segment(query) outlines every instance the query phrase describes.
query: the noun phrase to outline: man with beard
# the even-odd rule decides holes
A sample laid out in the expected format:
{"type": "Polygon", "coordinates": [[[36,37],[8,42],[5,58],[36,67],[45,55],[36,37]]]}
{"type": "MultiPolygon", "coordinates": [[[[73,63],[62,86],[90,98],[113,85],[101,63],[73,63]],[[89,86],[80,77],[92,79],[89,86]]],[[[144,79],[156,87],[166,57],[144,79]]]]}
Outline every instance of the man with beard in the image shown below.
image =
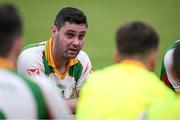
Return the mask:
{"type": "Polygon", "coordinates": [[[75,106],[78,101],[79,91],[91,69],[91,63],[88,56],[85,52],[81,50],[84,43],[84,39],[86,32],[88,26],[86,17],[82,11],[75,8],[70,7],[66,7],[61,10],[57,15],[54,24],[51,29],[52,37],[48,41],[36,44],[32,44],[25,47],[23,52],[19,56],[17,64],[17,69],[20,74],[23,74],[33,79],[33,75],[45,76],[53,82],[57,87],[59,92],[66,100],[70,107],[73,112],[75,112],[75,106]]]}

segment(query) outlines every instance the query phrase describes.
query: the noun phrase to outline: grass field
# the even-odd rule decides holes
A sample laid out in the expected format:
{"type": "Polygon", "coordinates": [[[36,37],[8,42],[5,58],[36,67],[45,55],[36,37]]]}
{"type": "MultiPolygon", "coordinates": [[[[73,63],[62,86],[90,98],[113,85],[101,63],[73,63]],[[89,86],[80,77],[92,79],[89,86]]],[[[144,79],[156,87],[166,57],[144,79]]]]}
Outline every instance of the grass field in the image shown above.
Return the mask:
{"type": "Polygon", "coordinates": [[[57,13],[62,7],[69,6],[77,7],[83,10],[86,14],[88,18],[89,27],[87,33],[84,49],[89,55],[92,61],[94,71],[95,70],[101,68],[114,63],[112,58],[112,54],[115,49],[114,35],[118,27],[126,22],[137,20],[145,22],[151,25],[156,29],[159,34],[160,38],[160,43],[159,54],[157,64],[156,72],[159,73],[161,64],[162,58],[166,50],[171,43],[180,37],[180,0],[1,0],[1,2],[11,2],[16,4],[20,10],[23,16],[25,25],[25,32],[24,34],[25,44],[47,40],[50,36],[50,29],[55,17],[57,13]]]}

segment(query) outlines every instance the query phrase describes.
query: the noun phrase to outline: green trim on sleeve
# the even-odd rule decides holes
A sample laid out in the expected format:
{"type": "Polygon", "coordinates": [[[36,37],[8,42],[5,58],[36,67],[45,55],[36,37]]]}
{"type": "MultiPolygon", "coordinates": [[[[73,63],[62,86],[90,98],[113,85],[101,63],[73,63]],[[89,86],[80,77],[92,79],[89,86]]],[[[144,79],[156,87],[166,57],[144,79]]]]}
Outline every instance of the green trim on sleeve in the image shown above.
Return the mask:
{"type": "Polygon", "coordinates": [[[3,120],[1,119],[6,119],[5,115],[0,109],[0,119],[3,120]]]}
{"type": "Polygon", "coordinates": [[[168,50],[170,50],[174,48],[179,44],[180,44],[180,40],[178,40],[172,44],[168,50]]]}
{"type": "Polygon", "coordinates": [[[37,113],[38,111],[37,115],[38,119],[43,119],[47,118],[46,119],[51,117],[48,112],[49,112],[44,98],[40,87],[31,80],[30,80],[27,78],[21,75],[19,75],[13,70],[11,70],[11,71],[20,77],[29,88],[30,90],[33,95],[36,102],[37,108],[37,113]]]}

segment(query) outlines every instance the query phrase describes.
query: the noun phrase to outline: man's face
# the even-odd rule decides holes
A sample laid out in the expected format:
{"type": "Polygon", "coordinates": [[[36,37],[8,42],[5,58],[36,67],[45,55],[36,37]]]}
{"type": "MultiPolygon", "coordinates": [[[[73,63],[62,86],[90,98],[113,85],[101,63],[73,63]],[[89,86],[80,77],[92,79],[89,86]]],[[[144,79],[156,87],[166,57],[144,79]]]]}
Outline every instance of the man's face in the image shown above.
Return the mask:
{"type": "Polygon", "coordinates": [[[86,31],[86,29],[87,29],[85,24],[66,23],[63,27],[62,26],[58,32],[57,30],[57,33],[55,37],[55,40],[53,40],[54,44],[53,45],[53,53],[54,51],[56,55],[60,55],[66,59],[68,59],[75,58],[79,52],[82,48],[84,43],[84,39],[86,31]]]}

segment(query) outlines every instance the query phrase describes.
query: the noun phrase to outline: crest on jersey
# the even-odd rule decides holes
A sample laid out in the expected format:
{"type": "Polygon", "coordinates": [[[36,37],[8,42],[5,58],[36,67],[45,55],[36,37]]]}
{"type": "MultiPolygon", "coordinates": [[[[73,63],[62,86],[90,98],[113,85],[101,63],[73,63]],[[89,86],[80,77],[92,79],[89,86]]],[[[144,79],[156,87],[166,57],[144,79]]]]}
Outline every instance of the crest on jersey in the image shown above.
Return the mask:
{"type": "Polygon", "coordinates": [[[40,74],[40,70],[36,68],[30,68],[32,69],[27,69],[27,73],[30,75],[35,74],[40,74]]]}

